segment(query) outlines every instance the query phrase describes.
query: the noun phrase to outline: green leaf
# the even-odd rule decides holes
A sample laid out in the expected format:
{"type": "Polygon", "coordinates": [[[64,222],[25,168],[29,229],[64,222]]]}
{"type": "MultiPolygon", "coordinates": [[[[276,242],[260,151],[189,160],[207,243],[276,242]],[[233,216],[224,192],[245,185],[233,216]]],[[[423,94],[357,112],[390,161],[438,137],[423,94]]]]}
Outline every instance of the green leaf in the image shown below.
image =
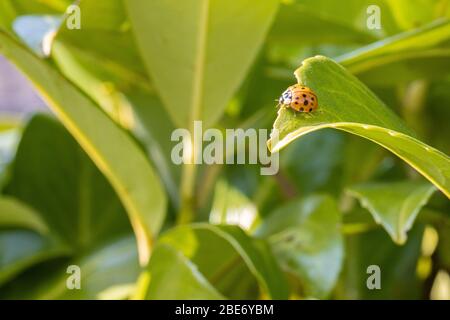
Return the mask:
{"type": "Polygon", "coordinates": [[[441,72],[450,64],[450,19],[436,21],[423,27],[406,32],[384,39],[361,48],[337,58],[337,61],[347,68],[352,74],[356,75],[366,83],[386,86],[398,84],[401,80],[404,82],[424,77],[439,77],[446,73],[441,72]]]}
{"type": "Polygon", "coordinates": [[[82,251],[118,235],[130,231],[125,211],[108,182],[62,125],[55,120],[45,115],[38,114],[31,119],[23,133],[12,168],[10,181],[4,192],[15,197],[38,211],[40,219],[44,221],[52,235],[60,239],[75,250],[82,251]]]}
{"type": "Polygon", "coordinates": [[[17,11],[19,15],[31,14],[36,13],[34,14],[57,13],[63,13],[71,3],[71,0],[50,0],[40,1],[18,0],[4,0],[7,1],[12,2],[17,11]]]}
{"type": "Polygon", "coordinates": [[[99,1],[84,1],[80,3],[80,9],[82,13],[82,30],[70,30],[62,25],[53,43],[52,50],[52,57],[63,74],[81,89],[106,111],[116,122],[129,129],[145,144],[152,162],[159,173],[170,197],[176,208],[178,208],[178,184],[180,167],[175,165],[171,161],[171,145],[165,142],[174,129],[172,121],[158,98],[154,89],[150,83],[131,32],[130,22],[125,13],[123,0],[101,0],[99,1]],[[101,18],[98,17],[98,12],[102,12],[101,18]]]}
{"type": "Polygon", "coordinates": [[[78,30],[71,30],[62,24],[54,41],[52,49],[52,55],[65,73],[71,80],[75,80],[78,85],[97,100],[106,100],[107,88],[100,88],[108,83],[113,84],[120,90],[130,89],[130,85],[148,87],[148,79],[131,31],[130,22],[126,15],[123,0],[100,0],[98,1],[82,1],[79,6],[82,13],[82,28],[78,30]],[[89,87],[88,81],[92,83],[95,88],[89,87]],[[97,13],[102,12],[101,18],[97,13]],[[95,82],[94,75],[99,81],[95,82]]]}
{"type": "Polygon", "coordinates": [[[10,0],[0,1],[0,26],[10,31],[12,31],[12,23],[16,17],[17,13],[13,5],[10,0]]]}
{"type": "Polygon", "coordinates": [[[205,278],[197,269],[195,265],[191,262],[180,252],[168,245],[157,245],[152,255],[148,268],[150,279],[150,284],[144,298],[152,300],[165,299],[214,300],[220,300],[224,298],[215,288],[211,286],[205,278]]]}
{"type": "Polygon", "coordinates": [[[335,290],[341,293],[340,299],[360,300],[369,299],[423,299],[423,283],[416,273],[417,268],[417,264],[421,255],[421,247],[423,236],[423,226],[417,225],[411,231],[407,243],[403,246],[399,246],[393,243],[383,230],[378,229],[346,237],[346,264],[342,274],[342,287],[335,290]],[[374,272],[368,272],[368,266],[379,266],[381,274],[381,289],[369,289],[367,285],[369,278],[374,272]]]}
{"type": "Polygon", "coordinates": [[[0,228],[12,228],[10,227],[29,229],[37,232],[41,234],[44,234],[48,232],[48,227],[39,215],[38,213],[33,210],[33,209],[11,197],[0,197],[0,228]]]}
{"type": "MultiPolygon", "coordinates": [[[[366,22],[365,15],[368,5],[381,1],[350,0],[344,5],[336,1],[318,0],[295,0],[291,1],[283,1],[279,13],[272,29],[269,35],[270,40],[299,44],[304,43],[320,44],[327,43],[347,44],[352,43],[368,43],[378,39],[377,30],[368,30],[366,22]]],[[[390,17],[389,12],[384,11],[382,16],[383,26],[388,26],[390,17]]]]}
{"type": "Polygon", "coordinates": [[[73,253],[71,249],[52,237],[45,237],[33,231],[27,230],[2,230],[0,233],[0,285],[2,285],[16,276],[21,272],[32,266],[44,261],[54,258],[67,256],[73,253]]]}
{"type": "Polygon", "coordinates": [[[446,195],[450,198],[450,157],[416,139],[414,135],[394,113],[389,109],[365,86],[342,67],[333,61],[325,57],[317,56],[304,61],[302,66],[296,71],[298,82],[313,89],[317,95],[319,104],[319,111],[310,115],[301,114],[297,115],[292,110],[281,107],[274,125],[274,131],[268,143],[269,148],[273,153],[278,151],[296,139],[308,133],[325,128],[332,128],[348,132],[363,137],[380,145],[393,153],[410,165],[434,184],[446,195]]]}
{"type": "Polygon", "coordinates": [[[407,237],[406,233],[412,226],[416,217],[421,209],[427,202],[436,189],[433,185],[425,182],[401,181],[403,182],[370,183],[354,186],[349,189],[349,193],[360,201],[361,205],[370,211],[376,222],[382,225],[396,244],[405,244],[407,237]]]}
{"type": "Polygon", "coordinates": [[[0,52],[17,65],[19,69],[27,75],[47,101],[49,105],[93,161],[111,183],[125,207],[128,213],[138,241],[141,260],[143,264],[148,260],[153,239],[160,229],[165,216],[166,204],[166,197],[159,180],[141,149],[131,137],[123,131],[104,113],[91,100],[85,96],[66,79],[54,70],[44,61],[37,58],[6,33],[0,30],[0,52]]]}
{"type": "Polygon", "coordinates": [[[398,24],[403,29],[408,29],[423,25],[440,17],[450,16],[450,12],[448,8],[448,2],[440,0],[384,0],[390,9],[398,24]]]}
{"type": "Polygon", "coordinates": [[[162,236],[160,242],[164,244],[169,244],[184,254],[188,259],[194,263],[209,282],[225,296],[235,299],[248,297],[252,289],[252,282],[244,281],[250,275],[255,279],[259,285],[262,294],[273,299],[287,299],[287,287],[284,277],[267,244],[262,240],[250,238],[243,230],[235,226],[215,226],[207,224],[196,224],[175,228],[162,236]],[[241,291],[247,294],[242,295],[241,291]]]}
{"type": "Polygon", "coordinates": [[[256,207],[249,198],[238,189],[229,184],[225,180],[221,180],[216,183],[209,221],[213,224],[221,224],[236,225],[247,231],[252,230],[255,225],[259,223],[260,217],[256,207]]]}
{"type": "Polygon", "coordinates": [[[140,270],[135,241],[131,235],[112,240],[105,244],[83,253],[72,259],[47,262],[47,264],[39,265],[29,270],[2,289],[1,298],[6,299],[37,299],[42,300],[69,299],[86,300],[103,298],[108,289],[127,286],[131,287],[129,291],[133,291],[133,285],[139,274],[140,270]],[[81,275],[80,290],[69,290],[66,283],[71,274],[67,272],[67,268],[72,265],[79,266],[81,275]]]}
{"type": "Polygon", "coordinates": [[[203,120],[205,128],[212,125],[219,119],[231,97],[241,83],[261,45],[278,5],[278,0],[255,1],[251,0],[230,1],[226,0],[192,0],[180,1],[174,0],[152,1],[131,0],[126,2],[135,35],[148,71],[152,78],[175,124],[185,128],[192,128],[194,120],[203,120]]]}
{"type": "MultiPolygon", "coordinates": [[[[19,230],[0,231],[3,243],[0,271],[3,281],[36,264],[61,255],[80,257],[95,248],[124,234],[129,234],[131,229],[124,209],[108,182],[62,125],[46,115],[35,115],[24,130],[11,170],[9,182],[5,188],[5,193],[12,195],[21,202],[4,197],[0,201],[3,205],[0,215],[10,227],[21,228],[31,228],[36,231],[41,231],[41,235],[34,232],[19,230]],[[13,212],[8,209],[17,210],[13,212]]],[[[49,274],[41,275],[43,281],[49,278],[49,274]]]]}
{"type": "Polygon", "coordinates": [[[12,31],[12,24],[17,16],[35,14],[61,14],[66,11],[66,10],[71,3],[71,0],[50,0],[40,1],[18,0],[2,0],[0,3],[0,26],[7,29],[12,31]]]}
{"type": "Polygon", "coordinates": [[[303,289],[303,293],[306,297],[325,298],[333,288],[340,272],[344,257],[343,240],[340,231],[341,216],[334,200],[328,196],[312,196],[302,200],[296,200],[277,209],[265,220],[257,234],[268,238],[278,259],[286,270],[300,280],[303,289]]]}
{"type": "Polygon", "coordinates": [[[297,143],[289,145],[284,151],[280,158],[281,170],[285,179],[295,188],[298,194],[310,194],[316,192],[336,193],[341,191],[341,175],[343,161],[346,161],[344,152],[346,145],[343,133],[328,129],[315,132],[310,135],[306,136],[297,143]],[[315,161],[310,161],[313,157],[315,161]]]}

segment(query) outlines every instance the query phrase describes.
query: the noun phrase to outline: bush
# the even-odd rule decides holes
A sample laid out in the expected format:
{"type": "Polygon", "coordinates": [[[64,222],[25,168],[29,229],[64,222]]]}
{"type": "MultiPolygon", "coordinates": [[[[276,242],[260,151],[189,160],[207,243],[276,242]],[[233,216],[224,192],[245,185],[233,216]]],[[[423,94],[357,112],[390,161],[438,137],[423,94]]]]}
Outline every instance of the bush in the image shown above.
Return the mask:
{"type": "Polygon", "coordinates": [[[342,2],[318,0],[163,1],[112,0],[82,1],[73,7],[68,0],[5,0],[0,3],[0,52],[29,78],[55,115],[39,112],[20,124],[2,119],[0,140],[2,145],[0,215],[0,297],[34,299],[290,299],[389,299],[450,298],[441,292],[449,289],[450,158],[440,150],[449,151],[450,59],[450,12],[440,1],[360,0],[342,2]],[[296,82],[299,86],[299,101],[310,106],[317,97],[319,107],[297,111],[275,98],[296,82]]]}

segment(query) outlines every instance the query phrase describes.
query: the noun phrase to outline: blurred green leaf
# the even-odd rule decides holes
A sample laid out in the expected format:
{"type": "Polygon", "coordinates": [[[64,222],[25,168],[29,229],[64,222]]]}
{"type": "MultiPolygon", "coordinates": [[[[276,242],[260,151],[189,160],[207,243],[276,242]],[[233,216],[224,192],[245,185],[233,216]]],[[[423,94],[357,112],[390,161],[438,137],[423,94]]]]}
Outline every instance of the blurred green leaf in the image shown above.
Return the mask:
{"type": "Polygon", "coordinates": [[[47,0],[43,1],[17,0],[2,0],[0,3],[0,26],[9,30],[12,30],[12,23],[16,17],[21,15],[40,14],[61,14],[66,11],[67,7],[71,4],[72,0],[47,0]]]}
{"type": "Polygon", "coordinates": [[[45,234],[49,231],[47,226],[38,213],[33,210],[33,209],[11,197],[0,197],[0,228],[20,228],[29,229],[37,232],[41,234],[45,234]]]}
{"type": "Polygon", "coordinates": [[[384,0],[390,9],[399,27],[405,30],[418,27],[430,22],[439,17],[450,16],[450,11],[447,0],[384,0]]]}
{"type": "Polygon", "coordinates": [[[342,274],[341,284],[343,287],[336,289],[340,294],[337,298],[346,299],[419,299],[423,298],[421,294],[423,283],[417,275],[416,270],[418,261],[421,254],[421,249],[423,230],[423,226],[418,225],[411,230],[409,234],[408,240],[405,245],[401,246],[396,245],[386,234],[383,230],[379,229],[355,235],[350,236],[346,238],[346,251],[347,251],[345,267],[342,274]],[[381,289],[374,289],[370,290],[367,286],[367,280],[373,273],[368,272],[368,267],[373,265],[380,267],[381,277],[381,289]]]}
{"type": "Polygon", "coordinates": [[[11,2],[16,10],[20,15],[30,14],[33,13],[37,14],[54,13],[63,13],[72,2],[71,0],[41,0],[37,1],[21,0],[5,0],[5,2],[11,2]]]}
{"type": "Polygon", "coordinates": [[[360,201],[361,205],[366,208],[370,212],[377,223],[381,224],[397,244],[405,244],[407,237],[406,233],[412,226],[420,210],[427,202],[436,189],[434,186],[426,182],[402,181],[400,182],[370,183],[354,186],[349,189],[349,193],[360,201]]]}
{"type": "Polygon", "coordinates": [[[4,1],[0,1],[0,26],[5,29],[11,31],[12,31],[12,23],[14,20],[17,14],[15,9],[10,0],[6,0],[4,1]]]}
{"type": "MultiPolygon", "coordinates": [[[[19,199],[25,204],[5,197],[0,199],[0,216],[4,219],[8,218],[9,227],[24,228],[41,231],[43,235],[23,230],[1,231],[0,235],[3,240],[2,258],[4,262],[0,269],[3,281],[40,262],[63,255],[79,257],[102,244],[125,234],[129,234],[131,229],[124,209],[108,182],[65,129],[59,123],[45,115],[36,115],[29,123],[25,129],[12,167],[10,180],[4,192],[19,199]]],[[[49,274],[40,276],[44,282],[49,279],[49,274]]]]}
{"type": "Polygon", "coordinates": [[[449,122],[446,120],[450,119],[450,108],[447,107],[450,105],[450,90],[447,89],[450,87],[450,74],[444,79],[433,83],[427,90],[428,96],[419,120],[422,120],[426,126],[426,132],[428,137],[433,144],[435,146],[441,150],[450,150],[450,139],[446,138],[450,136],[450,126],[445,125],[449,122]],[[435,129],[439,127],[439,131],[435,129]]]}
{"type": "Polygon", "coordinates": [[[344,153],[342,151],[346,145],[343,134],[334,130],[321,130],[305,137],[296,143],[289,145],[280,156],[280,160],[281,172],[284,178],[288,180],[291,185],[296,187],[295,191],[299,194],[308,194],[319,191],[325,191],[331,193],[335,193],[340,192],[341,186],[341,169],[343,162],[347,160],[344,153]]]}
{"type": "Polygon", "coordinates": [[[150,1],[131,0],[126,2],[135,35],[148,70],[175,124],[185,128],[191,128],[194,120],[203,120],[205,127],[211,126],[220,118],[227,103],[241,83],[260,47],[277,8],[278,0],[256,1],[252,0],[230,1],[190,0],[181,2],[176,0],[150,1]]]}
{"type": "Polygon", "coordinates": [[[132,284],[136,281],[140,270],[135,240],[131,235],[110,241],[106,244],[102,245],[82,254],[78,252],[76,257],[56,263],[51,267],[46,265],[36,267],[2,289],[2,298],[15,299],[42,299],[46,300],[65,299],[76,299],[81,300],[98,299],[102,297],[108,289],[132,284]],[[72,274],[67,271],[69,266],[78,266],[80,269],[80,289],[69,290],[67,286],[67,282],[72,274]]]}
{"type": "Polygon", "coordinates": [[[447,69],[450,65],[450,21],[447,19],[434,22],[421,28],[402,33],[379,41],[362,48],[355,50],[336,59],[353,74],[357,75],[365,83],[381,85],[385,86],[392,85],[424,77],[438,77],[443,75],[442,70],[447,69]]]}
{"type": "Polygon", "coordinates": [[[273,256],[268,245],[262,240],[250,238],[242,229],[235,226],[215,226],[207,224],[196,224],[175,228],[162,236],[160,242],[165,244],[169,244],[183,253],[198,269],[211,284],[225,296],[234,299],[240,299],[250,296],[253,287],[252,283],[244,279],[249,279],[248,275],[252,275],[259,285],[262,294],[269,298],[276,299],[287,299],[287,286],[285,278],[273,256]]]}
{"type": "Polygon", "coordinates": [[[54,238],[50,237],[45,237],[33,231],[27,230],[18,230],[0,230],[0,286],[12,279],[24,270],[39,263],[53,258],[70,255],[72,250],[54,238]]]}
{"type": "Polygon", "coordinates": [[[17,65],[17,67],[29,77],[57,115],[113,186],[125,207],[128,213],[138,241],[140,256],[144,264],[148,260],[152,243],[161,226],[165,216],[166,204],[166,196],[160,184],[159,178],[155,174],[148,160],[132,138],[122,130],[89,99],[85,96],[66,79],[54,70],[44,61],[37,58],[4,32],[0,30],[0,52],[17,65]]]}
{"type": "Polygon", "coordinates": [[[103,100],[107,98],[99,99],[101,95],[107,93],[98,88],[102,83],[114,83],[121,91],[129,89],[131,85],[144,87],[148,86],[148,79],[145,72],[143,63],[132,35],[130,23],[126,14],[123,0],[100,0],[98,1],[81,1],[79,6],[82,13],[82,28],[78,30],[69,30],[63,22],[53,42],[52,55],[68,76],[93,97],[99,100],[103,100]],[[86,80],[94,81],[93,75],[98,78],[97,88],[98,92],[93,89],[86,80]],[[97,14],[102,11],[101,17],[97,14]]]}
{"type": "Polygon", "coordinates": [[[211,224],[221,224],[236,225],[247,231],[252,229],[260,221],[258,210],[249,198],[239,190],[230,185],[224,180],[219,180],[216,184],[214,193],[214,197],[211,209],[210,217],[209,219],[211,224]]]}
{"type": "Polygon", "coordinates": [[[382,146],[398,156],[423,175],[434,184],[445,194],[450,198],[450,160],[448,156],[416,139],[414,135],[394,113],[389,109],[365,86],[338,64],[327,58],[319,56],[304,61],[302,66],[296,71],[298,82],[313,89],[316,93],[319,101],[319,111],[309,116],[302,114],[296,115],[292,110],[281,107],[274,125],[274,132],[279,134],[276,141],[272,137],[268,144],[271,151],[276,152],[298,138],[308,133],[325,128],[332,128],[348,132],[370,140],[382,146]]]}
{"type": "Polygon", "coordinates": [[[301,281],[305,297],[326,298],[333,288],[340,272],[344,257],[343,240],[340,232],[341,216],[334,200],[328,196],[312,196],[302,200],[296,200],[278,208],[264,221],[257,233],[261,236],[268,237],[275,254],[286,270],[291,273],[301,281]]]}
{"type": "Polygon", "coordinates": [[[342,160],[342,167],[341,169],[342,181],[340,190],[347,186],[366,181],[383,171],[383,166],[382,161],[386,159],[385,154],[387,153],[385,149],[381,148],[379,145],[371,143],[365,139],[358,136],[351,135],[347,135],[342,160]]]}
{"type": "Polygon", "coordinates": [[[190,261],[180,252],[168,245],[162,244],[156,246],[149,264],[148,269],[150,276],[150,284],[144,298],[153,300],[164,299],[185,299],[194,300],[207,299],[220,300],[224,298],[207,280],[199,271],[195,265],[190,261]]]}
{"type": "Polygon", "coordinates": [[[123,0],[103,0],[99,1],[82,1],[79,6],[82,13],[82,30],[68,30],[63,23],[52,45],[52,56],[62,73],[92,98],[118,123],[132,131],[145,145],[152,162],[159,173],[173,204],[178,208],[178,182],[180,173],[179,166],[172,165],[171,158],[171,147],[167,140],[174,128],[171,120],[157,96],[155,91],[150,83],[131,32],[131,26],[125,11],[123,0]],[[102,16],[98,18],[98,12],[102,12],[102,16]]]}
{"type": "MultiPolygon", "coordinates": [[[[346,1],[345,5],[336,1],[320,0],[295,0],[291,1],[284,1],[270,34],[268,39],[288,43],[310,43],[314,44],[333,43],[339,44],[360,43],[368,43],[377,40],[380,36],[376,30],[368,30],[366,22],[367,17],[366,12],[369,5],[374,4],[384,7],[383,2],[374,0],[369,1],[363,0],[354,0],[346,1]]],[[[392,23],[389,11],[386,10],[382,16],[383,25],[388,29],[392,23]]]]}
{"type": "Polygon", "coordinates": [[[125,211],[108,182],[65,129],[57,122],[46,115],[35,115],[25,129],[13,164],[10,181],[4,192],[15,197],[39,212],[39,218],[43,220],[53,234],[75,250],[84,250],[118,234],[130,231],[125,211]]]}

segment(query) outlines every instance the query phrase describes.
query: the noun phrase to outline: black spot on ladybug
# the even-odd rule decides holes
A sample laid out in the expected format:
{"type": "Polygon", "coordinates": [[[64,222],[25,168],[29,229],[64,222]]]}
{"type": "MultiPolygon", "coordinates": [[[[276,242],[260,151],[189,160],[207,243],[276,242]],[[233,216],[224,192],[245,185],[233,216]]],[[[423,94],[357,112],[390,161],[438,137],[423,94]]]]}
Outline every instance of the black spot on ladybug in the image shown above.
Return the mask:
{"type": "Polygon", "coordinates": [[[298,105],[298,102],[295,102],[296,105],[298,105]]]}
{"type": "Polygon", "coordinates": [[[305,87],[300,88],[303,90],[305,90],[305,87]]]}
{"type": "Polygon", "coordinates": [[[304,110],[303,106],[302,108],[301,106],[300,111],[303,112],[304,110]]]}
{"type": "Polygon", "coordinates": [[[308,105],[308,101],[306,99],[303,104],[306,106],[308,105]]]}
{"type": "Polygon", "coordinates": [[[306,98],[306,94],[301,95],[306,98]]]}
{"type": "Polygon", "coordinates": [[[314,97],[312,97],[311,98],[314,102],[314,97]]]}
{"type": "Polygon", "coordinates": [[[312,108],[310,108],[309,111],[310,113],[312,110],[312,108]]]}
{"type": "Polygon", "coordinates": [[[298,98],[300,97],[296,97],[296,100],[300,99],[298,98]]]}

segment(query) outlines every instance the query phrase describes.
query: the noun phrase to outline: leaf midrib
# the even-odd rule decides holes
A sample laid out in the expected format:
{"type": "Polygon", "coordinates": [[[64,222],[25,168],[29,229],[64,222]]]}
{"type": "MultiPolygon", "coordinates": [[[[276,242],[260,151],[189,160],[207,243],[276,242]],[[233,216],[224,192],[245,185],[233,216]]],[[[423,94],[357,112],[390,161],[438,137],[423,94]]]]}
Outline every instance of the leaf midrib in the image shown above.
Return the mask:
{"type": "Polygon", "coordinates": [[[200,8],[201,12],[200,20],[199,25],[199,29],[197,33],[197,46],[196,50],[197,54],[197,59],[195,63],[193,87],[192,104],[190,119],[190,124],[191,132],[193,132],[194,121],[200,119],[202,103],[203,86],[204,80],[204,75],[206,56],[206,49],[208,29],[209,0],[203,0],[200,8]]]}

